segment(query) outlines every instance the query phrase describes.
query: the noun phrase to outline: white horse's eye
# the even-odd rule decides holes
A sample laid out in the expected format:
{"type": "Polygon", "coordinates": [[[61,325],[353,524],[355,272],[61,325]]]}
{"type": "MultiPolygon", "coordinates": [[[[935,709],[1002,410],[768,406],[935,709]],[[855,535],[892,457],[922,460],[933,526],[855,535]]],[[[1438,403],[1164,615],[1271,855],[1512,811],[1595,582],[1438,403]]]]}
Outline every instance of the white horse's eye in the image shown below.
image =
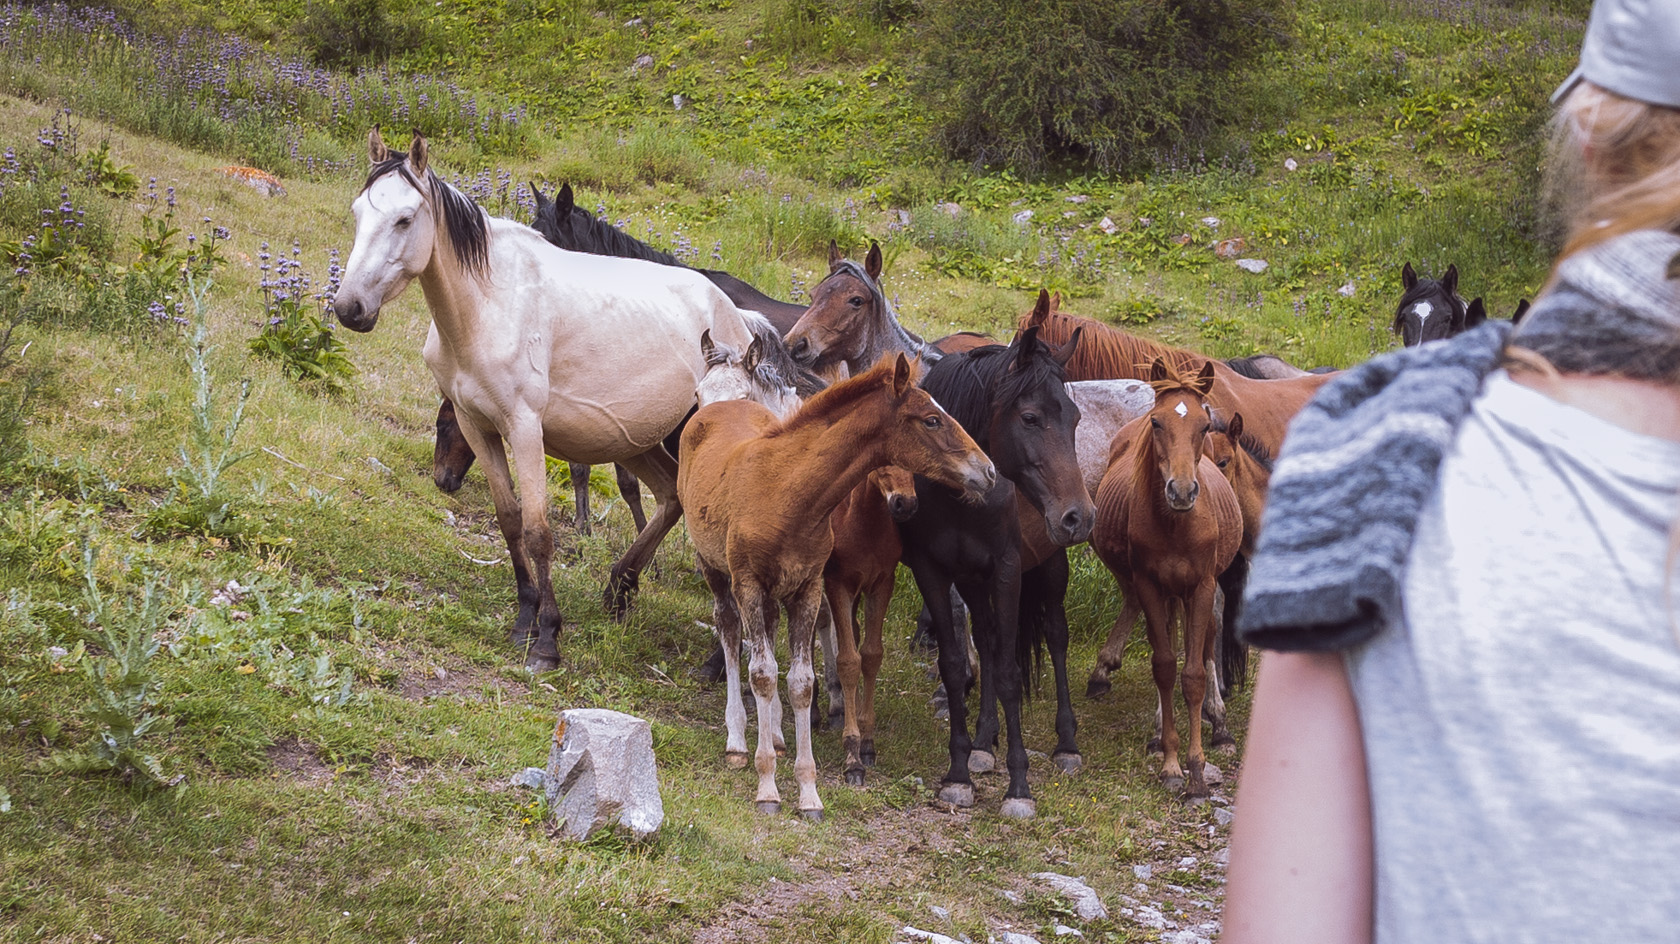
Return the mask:
{"type": "Polygon", "coordinates": [[[404,229],[411,225],[413,221],[413,217],[404,217],[394,222],[394,228],[399,229],[404,229]]]}

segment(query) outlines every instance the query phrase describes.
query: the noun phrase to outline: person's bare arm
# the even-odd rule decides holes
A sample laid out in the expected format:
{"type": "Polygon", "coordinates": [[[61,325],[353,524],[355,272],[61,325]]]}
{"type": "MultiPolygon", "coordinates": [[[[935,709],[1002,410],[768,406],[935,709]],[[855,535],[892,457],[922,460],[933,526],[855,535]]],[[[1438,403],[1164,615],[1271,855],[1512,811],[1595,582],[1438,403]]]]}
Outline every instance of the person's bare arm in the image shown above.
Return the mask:
{"type": "Polygon", "coordinates": [[[1346,670],[1340,653],[1272,653],[1264,655],[1259,671],[1230,847],[1222,944],[1364,944],[1372,938],[1373,866],[1369,795],[1360,727],[1346,670]]]}

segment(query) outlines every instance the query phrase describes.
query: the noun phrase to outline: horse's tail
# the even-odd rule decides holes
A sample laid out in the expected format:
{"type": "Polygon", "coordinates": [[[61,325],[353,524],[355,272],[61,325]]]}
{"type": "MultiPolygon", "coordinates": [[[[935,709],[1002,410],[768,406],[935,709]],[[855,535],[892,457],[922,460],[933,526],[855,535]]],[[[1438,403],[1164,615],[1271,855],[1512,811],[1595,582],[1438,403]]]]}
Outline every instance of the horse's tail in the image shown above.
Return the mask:
{"type": "Polygon", "coordinates": [[[1248,557],[1240,552],[1217,580],[1224,594],[1221,631],[1219,639],[1219,668],[1222,685],[1227,690],[1241,687],[1245,684],[1248,667],[1248,648],[1237,639],[1236,629],[1240,600],[1245,588],[1249,567],[1248,557]]]}
{"type": "MultiPolygon", "coordinates": [[[[1068,581],[1066,551],[1060,549],[1037,567],[1022,573],[1015,655],[1020,669],[1023,698],[1030,698],[1041,670],[1047,645],[1051,644],[1052,620],[1059,620],[1063,623],[1061,634],[1066,635],[1064,601],[1068,581]],[[1059,562],[1054,558],[1056,554],[1062,555],[1059,562]]],[[[1060,644],[1067,645],[1064,637],[1060,644]]]]}

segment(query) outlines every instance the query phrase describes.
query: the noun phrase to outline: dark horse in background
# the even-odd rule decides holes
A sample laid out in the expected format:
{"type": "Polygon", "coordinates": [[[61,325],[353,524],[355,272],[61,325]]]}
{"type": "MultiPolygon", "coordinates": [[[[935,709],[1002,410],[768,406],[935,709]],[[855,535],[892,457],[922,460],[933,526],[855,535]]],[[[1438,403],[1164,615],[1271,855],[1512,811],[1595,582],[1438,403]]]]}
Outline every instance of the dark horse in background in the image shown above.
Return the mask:
{"type": "Polygon", "coordinates": [[[971,770],[987,771],[994,767],[1000,702],[1007,731],[1009,786],[1000,812],[1006,817],[1032,817],[1036,810],[1027,782],[1028,760],[1022,737],[1020,711],[1031,677],[1025,670],[1049,644],[1057,688],[1057,743],[1051,756],[1060,769],[1071,772],[1081,766],[1066,670],[1067,626],[1063,602],[1070,572],[1065,548],[1089,539],[1096,511],[1078,467],[1073,434],[1080,412],[1066,392],[1064,366],[1079,342],[1077,334],[1060,349],[1049,348],[1033,327],[1020,332],[1010,346],[992,345],[943,357],[929,369],[922,385],[988,454],[997,469],[997,482],[975,506],[950,489],[917,477],[918,513],[900,526],[904,558],[931,613],[945,691],[962,693],[968,685],[968,649],[955,623],[950,592],[954,585],[970,612],[981,663],[981,699],[974,740],[969,737],[964,698],[949,698],[950,766],[938,795],[942,801],[965,807],[975,803],[971,770]]]}
{"type": "MultiPolygon", "coordinates": [[[[532,190],[538,207],[532,225],[547,241],[562,249],[593,254],[640,259],[662,265],[686,267],[672,255],[641,242],[577,206],[570,185],[565,183],[552,201],[533,183],[532,190]]],[[[437,414],[433,480],[439,489],[451,493],[459,489],[476,456],[459,431],[452,402],[444,398],[437,414]]],[[[697,270],[721,289],[740,308],[763,313],[779,333],[785,334],[805,311],[804,307],[771,298],[729,273],[715,270],[697,270]]],[[[822,387],[819,380],[776,353],[784,349],[778,336],[774,345],[765,346],[766,354],[802,396],[809,396],[822,387]]],[[[574,492],[576,512],[574,526],[580,533],[589,534],[589,465],[568,462],[574,492]]],[[[646,527],[638,482],[628,470],[615,465],[617,483],[639,531],[646,527]]],[[[666,448],[675,456],[680,427],[667,438],[666,448]]]]}
{"type": "MultiPolygon", "coordinates": [[[[1440,280],[1420,278],[1409,261],[1402,269],[1402,295],[1391,326],[1392,331],[1401,336],[1404,347],[1412,347],[1426,342],[1454,337],[1479,326],[1488,319],[1482,297],[1475,297],[1467,304],[1457,290],[1459,275],[1456,265],[1450,265],[1440,280]]],[[[1529,301],[1522,299],[1511,317],[1513,325],[1519,322],[1529,309],[1529,301]]]]}

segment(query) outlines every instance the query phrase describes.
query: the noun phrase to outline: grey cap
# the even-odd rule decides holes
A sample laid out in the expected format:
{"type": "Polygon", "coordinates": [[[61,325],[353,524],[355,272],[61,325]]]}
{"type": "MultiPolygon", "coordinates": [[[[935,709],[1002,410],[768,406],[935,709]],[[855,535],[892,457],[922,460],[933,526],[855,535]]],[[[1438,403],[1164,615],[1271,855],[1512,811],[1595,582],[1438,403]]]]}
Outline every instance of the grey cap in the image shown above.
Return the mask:
{"type": "Polygon", "coordinates": [[[1583,79],[1617,94],[1650,104],[1680,108],[1680,3],[1673,0],[1598,0],[1593,5],[1578,66],[1551,97],[1556,104],[1583,79]]]}

